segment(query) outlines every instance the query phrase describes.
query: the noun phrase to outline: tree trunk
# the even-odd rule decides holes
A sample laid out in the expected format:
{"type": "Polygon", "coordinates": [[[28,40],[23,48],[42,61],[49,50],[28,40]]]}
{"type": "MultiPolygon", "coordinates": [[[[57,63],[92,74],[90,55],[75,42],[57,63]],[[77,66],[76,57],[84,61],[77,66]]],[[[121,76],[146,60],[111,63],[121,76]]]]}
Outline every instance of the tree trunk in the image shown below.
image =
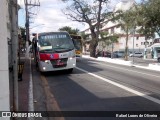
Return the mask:
{"type": "Polygon", "coordinates": [[[126,46],[125,49],[125,60],[128,61],[128,46],[126,46]]]}
{"type": "Polygon", "coordinates": [[[90,43],[89,49],[90,51],[90,57],[96,57],[96,48],[98,44],[97,35],[96,37],[96,32],[93,30],[95,30],[95,26],[90,26],[91,35],[92,39],[90,43]]]}
{"type": "Polygon", "coordinates": [[[113,59],[113,43],[112,41],[112,46],[111,55],[111,59],[113,59]]]}
{"type": "Polygon", "coordinates": [[[96,57],[96,48],[98,44],[96,38],[92,38],[92,40],[89,47],[90,51],[90,57],[96,57]]]}
{"type": "Polygon", "coordinates": [[[127,62],[128,60],[128,35],[129,37],[128,32],[128,27],[127,29],[127,33],[126,36],[127,34],[126,38],[126,42],[125,51],[125,56],[124,58],[127,62]]]}

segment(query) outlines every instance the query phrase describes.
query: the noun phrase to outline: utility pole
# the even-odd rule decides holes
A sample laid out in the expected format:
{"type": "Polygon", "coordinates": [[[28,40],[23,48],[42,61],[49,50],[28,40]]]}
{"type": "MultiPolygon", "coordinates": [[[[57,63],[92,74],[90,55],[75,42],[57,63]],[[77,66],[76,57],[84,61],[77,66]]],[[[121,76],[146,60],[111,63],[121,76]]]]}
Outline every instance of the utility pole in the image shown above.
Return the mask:
{"type": "Polygon", "coordinates": [[[13,73],[13,98],[14,98],[13,101],[14,102],[13,105],[13,109],[14,111],[18,111],[18,65],[17,58],[18,42],[18,15],[17,0],[11,0],[11,35],[12,43],[11,41],[12,45],[12,57],[13,73]]]}
{"type": "Polygon", "coordinates": [[[132,59],[132,63],[134,66],[134,43],[135,31],[135,27],[134,25],[133,32],[133,45],[132,56],[133,54],[132,59]]]}
{"type": "MultiPolygon", "coordinates": [[[[30,22],[30,18],[29,14],[33,14],[32,15],[34,14],[35,16],[36,14],[29,12],[29,6],[35,7],[36,6],[40,6],[40,3],[35,4],[37,3],[32,4],[30,0],[30,3],[28,3],[28,0],[25,0],[25,4],[26,18],[26,25],[25,23],[26,31],[26,48],[28,49],[29,46],[30,32],[29,33],[30,29],[29,31],[30,22]]],[[[27,53],[26,54],[27,59],[29,56],[29,54],[27,53]]],[[[28,51],[27,49],[27,51],[28,53],[28,51]]]]}
{"type": "MultiPolygon", "coordinates": [[[[26,29],[26,50],[28,48],[29,44],[29,21],[28,8],[28,0],[25,1],[25,5],[26,17],[26,21],[25,25],[26,29]]],[[[29,57],[27,53],[26,56],[27,57],[29,57]]]]}
{"type": "Polygon", "coordinates": [[[147,37],[145,35],[145,44],[144,55],[144,59],[147,59],[147,37]]]}

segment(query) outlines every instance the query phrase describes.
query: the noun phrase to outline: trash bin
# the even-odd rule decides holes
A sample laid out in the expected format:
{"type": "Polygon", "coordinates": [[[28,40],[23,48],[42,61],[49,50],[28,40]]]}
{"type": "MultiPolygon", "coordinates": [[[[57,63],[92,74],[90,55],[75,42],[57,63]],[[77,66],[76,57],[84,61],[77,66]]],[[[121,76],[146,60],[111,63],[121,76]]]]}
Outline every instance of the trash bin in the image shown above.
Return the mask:
{"type": "Polygon", "coordinates": [[[22,61],[18,63],[18,81],[22,81],[22,77],[24,66],[24,61],[23,63],[22,61]]]}

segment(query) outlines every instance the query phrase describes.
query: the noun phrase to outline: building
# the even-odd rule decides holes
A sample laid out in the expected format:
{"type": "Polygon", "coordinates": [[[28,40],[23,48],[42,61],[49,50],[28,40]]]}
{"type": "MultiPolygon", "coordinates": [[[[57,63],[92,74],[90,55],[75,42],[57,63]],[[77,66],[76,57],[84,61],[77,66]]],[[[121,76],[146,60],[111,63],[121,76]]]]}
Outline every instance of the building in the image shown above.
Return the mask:
{"type": "MultiPolygon", "coordinates": [[[[0,78],[1,76],[0,85],[1,90],[0,93],[0,111],[14,111],[18,110],[18,86],[18,80],[15,76],[19,75],[17,73],[17,59],[18,53],[17,55],[18,47],[18,27],[17,23],[18,14],[16,13],[18,10],[18,6],[14,6],[17,5],[16,0],[11,1],[9,0],[0,0],[0,27],[0,56],[1,54],[0,61],[0,78]],[[14,3],[15,1],[15,5],[14,3]]],[[[8,120],[11,118],[7,117],[9,118],[0,118],[2,120],[8,120]]]]}
{"type": "Polygon", "coordinates": [[[9,61],[10,63],[9,56],[11,56],[7,53],[9,53],[9,46],[11,38],[10,31],[11,27],[9,13],[9,5],[8,0],[0,0],[0,27],[0,56],[1,54],[0,61],[0,78],[1,76],[0,85],[1,90],[0,93],[0,111],[10,111],[10,100],[9,77],[9,61]]]}
{"type": "MultiPolygon", "coordinates": [[[[118,42],[113,44],[113,46],[112,45],[109,45],[104,48],[106,49],[104,49],[102,44],[104,43],[100,42],[99,43],[97,47],[97,49],[102,50],[102,49],[107,50],[111,51],[112,47],[113,47],[113,51],[115,51],[124,50],[126,46],[125,43],[126,45],[126,34],[121,27],[119,22],[113,22],[109,20],[105,20],[102,24],[101,22],[101,27],[100,31],[104,31],[111,35],[113,34],[117,34],[119,36],[118,41],[118,42]]],[[[128,47],[129,51],[133,51],[136,52],[141,51],[139,52],[144,52],[145,48],[151,46],[153,44],[153,40],[151,39],[145,40],[145,36],[138,33],[133,34],[133,32],[129,34],[128,47]]],[[[129,9],[136,4],[134,0],[121,0],[121,2],[120,2],[115,6],[114,11],[115,13],[118,9],[119,10],[125,11],[129,9]]],[[[87,29],[83,32],[86,34],[90,34],[90,30],[88,29],[87,29]]],[[[90,36],[89,39],[91,38],[90,36]]]]}

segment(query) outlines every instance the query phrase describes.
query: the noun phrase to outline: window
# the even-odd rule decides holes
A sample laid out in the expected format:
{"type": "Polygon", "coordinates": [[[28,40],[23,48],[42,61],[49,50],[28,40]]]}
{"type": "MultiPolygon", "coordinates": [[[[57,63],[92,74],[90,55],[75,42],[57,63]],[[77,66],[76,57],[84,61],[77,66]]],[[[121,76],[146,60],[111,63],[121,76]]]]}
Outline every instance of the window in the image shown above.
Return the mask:
{"type": "Polygon", "coordinates": [[[141,45],[144,45],[143,41],[142,43],[141,41],[141,45]]]}

